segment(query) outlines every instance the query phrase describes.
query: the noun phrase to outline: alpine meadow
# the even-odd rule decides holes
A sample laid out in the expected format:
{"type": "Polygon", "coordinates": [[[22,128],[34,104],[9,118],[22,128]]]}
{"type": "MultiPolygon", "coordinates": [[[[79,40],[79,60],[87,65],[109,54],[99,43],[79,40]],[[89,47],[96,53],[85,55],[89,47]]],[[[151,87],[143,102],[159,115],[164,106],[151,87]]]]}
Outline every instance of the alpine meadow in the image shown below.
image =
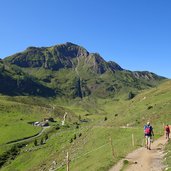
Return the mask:
{"type": "MultiPolygon", "coordinates": [[[[134,71],[126,70],[113,61],[106,62],[98,53],[90,53],[84,48],[73,43],[67,42],[68,43],[47,47],[29,47],[25,50],[0,60],[0,117],[1,115],[0,126],[1,137],[0,140],[0,167],[2,171],[33,171],[37,170],[57,171],[55,170],[63,171],[68,168],[72,171],[107,171],[120,160],[133,150],[142,146],[144,139],[142,129],[147,120],[151,121],[154,127],[156,139],[163,135],[163,124],[171,122],[171,82],[169,79],[147,71],[134,71]],[[132,136],[134,136],[134,142],[132,142],[132,136]]],[[[171,160],[167,153],[165,164],[171,167],[171,160]]],[[[170,143],[165,147],[165,151],[170,153],[170,143]]]]}

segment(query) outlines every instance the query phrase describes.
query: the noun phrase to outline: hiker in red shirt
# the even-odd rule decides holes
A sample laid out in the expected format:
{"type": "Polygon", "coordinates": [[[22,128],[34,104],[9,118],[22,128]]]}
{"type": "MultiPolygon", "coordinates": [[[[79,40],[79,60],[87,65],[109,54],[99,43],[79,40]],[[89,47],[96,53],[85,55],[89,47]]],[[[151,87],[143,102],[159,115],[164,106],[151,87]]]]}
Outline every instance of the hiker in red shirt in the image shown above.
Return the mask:
{"type": "Polygon", "coordinates": [[[166,139],[169,141],[170,128],[169,125],[166,125],[165,127],[166,139]]]}

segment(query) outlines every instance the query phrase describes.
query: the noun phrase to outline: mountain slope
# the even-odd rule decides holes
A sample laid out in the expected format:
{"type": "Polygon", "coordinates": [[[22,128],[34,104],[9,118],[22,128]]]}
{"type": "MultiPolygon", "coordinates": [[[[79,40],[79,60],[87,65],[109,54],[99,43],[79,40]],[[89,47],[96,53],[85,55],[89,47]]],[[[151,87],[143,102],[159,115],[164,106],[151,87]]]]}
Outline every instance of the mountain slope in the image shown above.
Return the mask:
{"type": "Polygon", "coordinates": [[[51,89],[41,84],[34,78],[23,72],[18,68],[14,66],[8,65],[10,64],[4,64],[2,61],[0,64],[0,82],[1,80],[0,89],[0,93],[8,95],[28,95],[47,96],[52,96],[54,95],[54,91],[51,89]]]}
{"type": "MultiPolygon", "coordinates": [[[[9,66],[17,66],[25,74],[30,76],[36,80],[38,84],[50,89],[55,92],[55,95],[60,96],[65,96],[71,98],[90,96],[90,95],[102,97],[113,97],[119,94],[119,95],[127,93],[134,90],[135,94],[140,90],[154,86],[158,85],[164,78],[156,75],[156,74],[148,72],[133,72],[125,70],[116,63],[111,61],[107,62],[97,53],[90,53],[84,48],[79,46],[72,43],[67,43],[54,46],[37,48],[38,47],[28,47],[25,51],[15,54],[4,59],[3,62],[9,64],[9,66]]],[[[53,93],[51,94],[47,94],[47,96],[51,96],[53,93]]]]}
{"type": "MultiPolygon", "coordinates": [[[[49,170],[53,167],[58,170],[62,171],[66,170],[66,166],[64,163],[68,151],[70,155],[70,170],[78,171],[83,170],[101,170],[106,171],[121,159],[136,148],[142,145],[143,135],[143,126],[149,119],[154,128],[155,134],[155,139],[163,134],[163,123],[170,123],[171,121],[170,113],[171,109],[170,102],[171,104],[171,81],[167,81],[159,86],[141,92],[141,93],[131,100],[124,100],[102,99],[94,100],[90,97],[87,101],[88,105],[85,104],[86,98],[81,101],[73,100],[66,104],[62,103],[63,107],[61,113],[61,120],[66,108],[68,112],[77,116],[81,115],[80,118],[89,120],[86,123],[77,121],[79,125],[76,129],[74,124],[70,124],[70,129],[61,127],[61,131],[54,129],[54,132],[48,133],[49,139],[42,145],[34,146],[34,142],[30,143],[22,149],[21,153],[18,154],[19,156],[2,167],[2,171],[11,170],[15,168],[18,170],[41,170],[39,169],[49,170]],[[135,141],[134,147],[132,144],[132,135],[134,135],[135,141]],[[112,153],[112,145],[113,143],[114,151],[114,157],[112,153]],[[90,112],[90,108],[95,112],[90,112]],[[56,161],[56,165],[53,165],[54,161],[56,161]],[[99,113],[94,111],[98,109],[99,113]],[[107,120],[103,120],[106,116],[107,120]],[[83,105],[85,105],[83,109],[83,105]]],[[[37,109],[40,114],[48,112],[49,116],[48,108],[42,108],[46,104],[50,107],[55,104],[57,110],[54,114],[59,110],[58,108],[59,104],[55,100],[50,103],[45,97],[46,101],[36,98],[35,99],[29,98],[33,109],[36,107],[37,109]],[[35,102],[41,103],[42,100],[42,105],[38,104],[41,108],[37,108],[35,102]]],[[[22,112],[22,107],[13,104],[7,106],[11,111],[11,105],[21,111],[21,114],[17,117],[19,122],[26,122],[26,117],[31,117],[22,112]],[[20,120],[21,117],[24,120],[20,120]]],[[[28,101],[28,97],[23,97],[27,102],[27,106],[24,105],[23,110],[27,112],[33,117],[38,115],[37,114],[29,110],[30,106],[28,101]]],[[[6,122],[10,125],[4,118],[1,125],[1,128],[3,124],[5,130],[7,129],[6,122]]],[[[9,113],[10,117],[7,118],[13,117],[13,119],[16,123],[16,114],[9,113]]],[[[22,97],[7,97],[11,100],[18,100],[22,97]]],[[[41,119],[41,114],[37,116],[41,119]]],[[[56,123],[61,123],[59,119],[56,123]]],[[[71,123],[74,121],[70,119],[71,123]]],[[[40,142],[41,138],[37,140],[40,142]]],[[[6,111],[4,108],[4,114],[6,111]]]]}

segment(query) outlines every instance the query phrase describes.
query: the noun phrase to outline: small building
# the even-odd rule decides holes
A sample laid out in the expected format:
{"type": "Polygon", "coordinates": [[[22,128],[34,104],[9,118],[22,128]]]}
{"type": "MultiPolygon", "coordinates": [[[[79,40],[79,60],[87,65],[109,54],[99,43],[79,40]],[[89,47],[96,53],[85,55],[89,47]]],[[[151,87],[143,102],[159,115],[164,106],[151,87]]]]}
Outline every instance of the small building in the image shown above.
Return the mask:
{"type": "Polygon", "coordinates": [[[38,121],[37,121],[32,124],[35,126],[40,126],[40,122],[38,121]]]}
{"type": "Polygon", "coordinates": [[[40,126],[43,127],[49,126],[49,125],[48,121],[44,121],[46,122],[42,122],[41,121],[40,126]]]}

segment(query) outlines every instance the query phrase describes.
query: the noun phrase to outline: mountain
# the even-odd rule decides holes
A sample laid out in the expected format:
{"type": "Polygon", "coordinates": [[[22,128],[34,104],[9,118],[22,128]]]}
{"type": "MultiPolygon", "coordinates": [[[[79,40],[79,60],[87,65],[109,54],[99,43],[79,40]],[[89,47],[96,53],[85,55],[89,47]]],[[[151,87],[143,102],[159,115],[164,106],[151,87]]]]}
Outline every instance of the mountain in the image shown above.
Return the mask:
{"type": "Polygon", "coordinates": [[[85,49],[77,45],[70,43],[65,43],[67,44],[63,44],[50,47],[46,48],[44,47],[40,48],[32,47],[27,48],[24,52],[13,55],[5,59],[5,61],[7,61],[18,66],[23,67],[30,68],[28,67],[35,68],[39,68],[41,67],[45,69],[49,69],[53,71],[57,71],[63,68],[74,68],[79,65],[79,60],[84,60],[85,63],[92,69],[96,72],[101,74],[109,70],[113,71],[118,70],[123,70],[120,66],[113,62],[106,62],[99,54],[95,53],[90,53],[85,49]]]}
{"type": "Polygon", "coordinates": [[[24,51],[7,57],[0,61],[0,71],[1,69],[0,81],[4,83],[0,86],[0,94],[18,95],[22,94],[27,95],[54,96],[60,97],[63,96],[70,98],[74,98],[78,97],[82,98],[87,96],[110,97],[115,97],[119,95],[128,94],[128,92],[134,92],[135,94],[140,90],[155,86],[165,79],[165,78],[147,71],[141,72],[138,71],[134,72],[126,70],[113,61],[107,62],[97,53],[90,53],[84,48],[69,42],[68,43],[47,47],[29,47],[24,51]]]}

